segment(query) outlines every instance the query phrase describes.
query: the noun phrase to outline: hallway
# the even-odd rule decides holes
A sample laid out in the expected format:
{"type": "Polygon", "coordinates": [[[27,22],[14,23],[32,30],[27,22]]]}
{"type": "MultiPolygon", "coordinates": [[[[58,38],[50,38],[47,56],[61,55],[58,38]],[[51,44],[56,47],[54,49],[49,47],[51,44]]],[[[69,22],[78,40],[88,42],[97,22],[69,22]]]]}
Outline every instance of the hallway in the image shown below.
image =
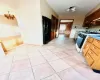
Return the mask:
{"type": "Polygon", "coordinates": [[[60,35],[58,38],[52,41],[46,45],[42,46],[37,46],[25,44],[19,46],[14,49],[8,53],[8,55],[4,58],[0,60],[1,65],[0,66],[0,80],[100,80],[100,75],[95,73],[89,68],[85,62],[84,58],[79,54],[81,53],[77,53],[75,46],[75,44],[73,40],[71,39],[65,38],[64,35],[60,35]]]}

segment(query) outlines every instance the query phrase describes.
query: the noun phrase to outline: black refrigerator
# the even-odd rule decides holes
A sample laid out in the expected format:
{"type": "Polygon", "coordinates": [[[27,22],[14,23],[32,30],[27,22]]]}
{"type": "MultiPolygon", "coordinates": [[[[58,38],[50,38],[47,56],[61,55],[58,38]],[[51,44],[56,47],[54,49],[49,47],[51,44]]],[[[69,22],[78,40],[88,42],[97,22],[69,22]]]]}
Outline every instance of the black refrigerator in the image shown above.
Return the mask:
{"type": "Polygon", "coordinates": [[[42,20],[43,30],[43,44],[46,44],[50,41],[51,37],[51,19],[48,18],[44,16],[42,16],[42,20]]]}

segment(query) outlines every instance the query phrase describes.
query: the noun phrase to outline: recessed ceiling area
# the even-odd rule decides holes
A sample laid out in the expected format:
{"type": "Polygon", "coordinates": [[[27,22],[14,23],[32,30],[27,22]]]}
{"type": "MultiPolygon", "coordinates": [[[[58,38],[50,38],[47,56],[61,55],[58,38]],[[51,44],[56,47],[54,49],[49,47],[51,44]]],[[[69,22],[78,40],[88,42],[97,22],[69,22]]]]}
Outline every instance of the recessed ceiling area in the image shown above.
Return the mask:
{"type": "Polygon", "coordinates": [[[48,3],[58,15],[74,15],[72,16],[79,15],[85,15],[94,8],[100,3],[100,0],[47,0],[48,3]],[[76,7],[76,11],[74,12],[69,12],[66,10],[72,6],[75,6],[76,7]]]}

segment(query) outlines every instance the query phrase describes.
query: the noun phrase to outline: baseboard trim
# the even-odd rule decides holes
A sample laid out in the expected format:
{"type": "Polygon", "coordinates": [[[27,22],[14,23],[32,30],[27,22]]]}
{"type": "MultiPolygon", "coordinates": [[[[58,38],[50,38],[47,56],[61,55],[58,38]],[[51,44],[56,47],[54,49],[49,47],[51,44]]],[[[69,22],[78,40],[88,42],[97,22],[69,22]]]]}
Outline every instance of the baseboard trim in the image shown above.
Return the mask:
{"type": "Polygon", "coordinates": [[[92,69],[95,73],[99,73],[100,75],[100,70],[92,69]]]}

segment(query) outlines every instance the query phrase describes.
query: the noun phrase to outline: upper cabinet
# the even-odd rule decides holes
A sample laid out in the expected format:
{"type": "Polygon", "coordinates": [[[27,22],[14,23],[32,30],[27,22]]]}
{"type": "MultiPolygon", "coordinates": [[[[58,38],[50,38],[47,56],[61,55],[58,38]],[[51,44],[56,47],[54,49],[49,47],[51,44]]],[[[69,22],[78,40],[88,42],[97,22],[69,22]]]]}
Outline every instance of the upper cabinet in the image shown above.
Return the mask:
{"type": "Polygon", "coordinates": [[[84,22],[83,27],[88,27],[95,26],[99,26],[100,24],[100,9],[97,10],[93,13],[86,17],[85,18],[84,22]]]}

